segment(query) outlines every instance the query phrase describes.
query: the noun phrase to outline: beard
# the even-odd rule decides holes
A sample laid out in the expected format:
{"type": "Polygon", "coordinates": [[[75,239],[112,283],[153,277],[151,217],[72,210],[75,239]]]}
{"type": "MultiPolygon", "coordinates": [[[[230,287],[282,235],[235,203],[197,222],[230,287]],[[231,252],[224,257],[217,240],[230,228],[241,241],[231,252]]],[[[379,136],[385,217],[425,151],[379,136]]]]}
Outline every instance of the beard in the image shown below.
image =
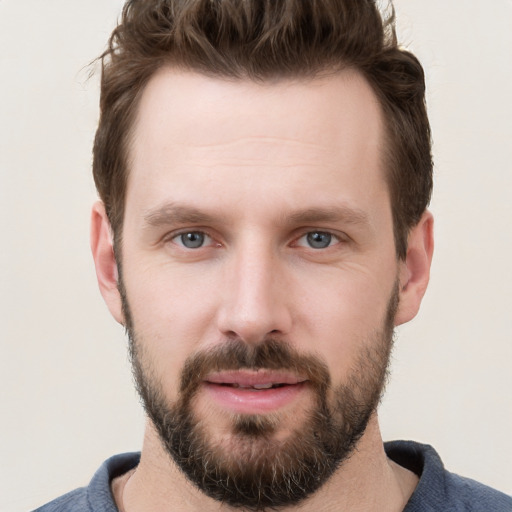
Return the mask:
{"type": "Polygon", "coordinates": [[[122,299],[134,379],[145,410],[159,435],[163,447],[177,466],[196,487],[211,498],[231,506],[256,511],[297,504],[319,489],[353,452],[380,400],[385,386],[393,340],[394,319],[398,305],[398,286],[394,287],[381,328],[362,342],[356,359],[343,383],[333,386],[326,364],[316,355],[298,353],[288,342],[275,338],[266,339],[256,345],[249,345],[239,339],[230,339],[213,349],[192,354],[182,368],[178,399],[170,404],[158,377],[152,370],[144,349],[147,344],[136,333],[123,284],[121,278],[119,286],[122,299]],[[302,422],[292,421],[296,426],[283,440],[275,437],[283,418],[278,414],[229,414],[230,434],[227,441],[215,441],[209,431],[207,419],[200,417],[194,409],[194,401],[207,375],[212,372],[238,370],[284,370],[306,378],[314,399],[302,422]]]}

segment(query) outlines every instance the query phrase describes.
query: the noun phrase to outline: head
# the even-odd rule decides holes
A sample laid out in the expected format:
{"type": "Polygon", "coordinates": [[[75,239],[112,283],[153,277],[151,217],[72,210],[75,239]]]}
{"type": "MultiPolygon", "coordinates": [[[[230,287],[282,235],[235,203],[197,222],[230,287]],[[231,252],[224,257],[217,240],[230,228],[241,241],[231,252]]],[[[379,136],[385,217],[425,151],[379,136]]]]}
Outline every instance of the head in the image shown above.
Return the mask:
{"type": "Polygon", "coordinates": [[[199,489],[214,499],[251,509],[297,503],[316,491],[347,461],[372,420],[385,382],[394,326],[415,316],[427,284],[432,248],[432,220],[425,211],[431,188],[429,130],[424,107],[422,70],[414,57],[397,48],[390,20],[383,22],[373,2],[326,0],[317,2],[171,1],[129,1],[104,59],[100,123],[95,144],[94,173],[101,199],[93,214],[92,243],[100,287],[114,317],[127,327],[136,383],[163,450],[199,489]]]}

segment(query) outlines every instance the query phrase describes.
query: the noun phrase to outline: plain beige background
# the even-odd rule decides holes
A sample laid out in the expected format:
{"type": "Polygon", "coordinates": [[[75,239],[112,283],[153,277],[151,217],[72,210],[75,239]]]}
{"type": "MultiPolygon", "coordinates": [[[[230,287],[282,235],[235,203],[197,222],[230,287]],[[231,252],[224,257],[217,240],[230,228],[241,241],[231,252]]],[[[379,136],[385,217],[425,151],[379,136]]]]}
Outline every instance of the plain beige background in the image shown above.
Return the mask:
{"type": "MultiPolygon", "coordinates": [[[[140,449],[144,418],[132,387],[123,331],[110,317],[97,289],[88,243],[89,208],[96,196],[90,174],[91,148],[97,116],[98,78],[87,81],[87,63],[100,53],[120,11],[122,0],[0,0],[0,380],[0,512],[26,511],[88,481],[103,460],[114,453],[140,449]]],[[[391,380],[381,411],[384,439],[413,439],[434,444],[450,469],[512,493],[512,261],[512,199],[512,0],[396,0],[400,39],[422,58],[428,77],[428,100],[435,142],[436,186],[432,209],[436,217],[437,242],[431,284],[419,317],[398,333],[391,380]]]]}

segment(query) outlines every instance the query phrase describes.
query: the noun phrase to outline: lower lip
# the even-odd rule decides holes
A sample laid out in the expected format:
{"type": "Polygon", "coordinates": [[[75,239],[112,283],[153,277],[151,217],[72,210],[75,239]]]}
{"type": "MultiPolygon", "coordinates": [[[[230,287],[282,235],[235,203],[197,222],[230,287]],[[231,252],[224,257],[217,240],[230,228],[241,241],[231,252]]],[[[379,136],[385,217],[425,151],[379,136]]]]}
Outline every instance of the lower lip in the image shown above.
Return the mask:
{"type": "Polygon", "coordinates": [[[302,383],[275,388],[260,390],[238,388],[205,382],[204,386],[206,390],[217,404],[236,413],[247,414],[255,414],[273,412],[287,406],[297,399],[299,395],[306,390],[306,385],[302,383]]]}

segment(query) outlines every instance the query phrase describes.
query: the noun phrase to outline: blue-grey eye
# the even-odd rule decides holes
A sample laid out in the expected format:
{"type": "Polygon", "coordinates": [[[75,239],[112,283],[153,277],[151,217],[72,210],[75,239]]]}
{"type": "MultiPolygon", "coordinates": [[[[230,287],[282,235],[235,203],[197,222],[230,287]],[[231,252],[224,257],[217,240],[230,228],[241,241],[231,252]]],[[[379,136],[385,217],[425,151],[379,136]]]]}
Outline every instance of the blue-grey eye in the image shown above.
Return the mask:
{"type": "Polygon", "coordinates": [[[307,244],[312,248],[317,249],[321,249],[326,248],[330,246],[333,238],[332,234],[327,232],[315,231],[316,232],[311,232],[306,235],[307,244]]]}
{"type": "Polygon", "coordinates": [[[185,247],[190,249],[194,249],[202,247],[205,243],[205,242],[209,237],[204,233],[197,231],[192,231],[190,232],[182,233],[176,237],[179,244],[185,247]]]}

